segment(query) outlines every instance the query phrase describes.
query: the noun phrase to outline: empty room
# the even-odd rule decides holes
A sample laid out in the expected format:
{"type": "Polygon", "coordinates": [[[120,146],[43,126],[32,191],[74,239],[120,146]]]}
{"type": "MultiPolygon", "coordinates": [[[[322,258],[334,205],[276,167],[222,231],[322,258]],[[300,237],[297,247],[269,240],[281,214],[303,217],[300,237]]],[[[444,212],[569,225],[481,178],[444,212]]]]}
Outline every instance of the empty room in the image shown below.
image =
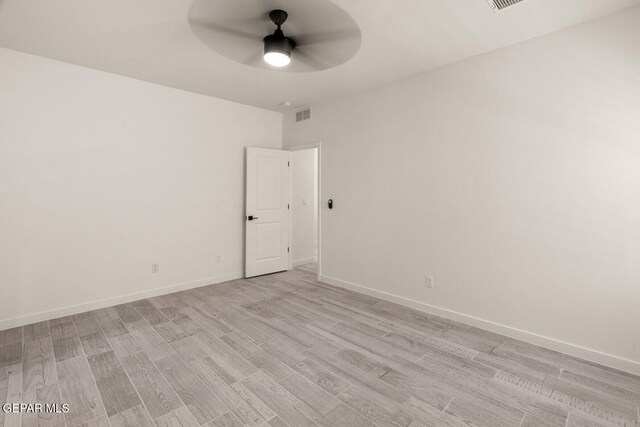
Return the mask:
{"type": "Polygon", "coordinates": [[[114,427],[319,426],[640,427],[640,0],[0,0],[0,427],[114,427]]]}

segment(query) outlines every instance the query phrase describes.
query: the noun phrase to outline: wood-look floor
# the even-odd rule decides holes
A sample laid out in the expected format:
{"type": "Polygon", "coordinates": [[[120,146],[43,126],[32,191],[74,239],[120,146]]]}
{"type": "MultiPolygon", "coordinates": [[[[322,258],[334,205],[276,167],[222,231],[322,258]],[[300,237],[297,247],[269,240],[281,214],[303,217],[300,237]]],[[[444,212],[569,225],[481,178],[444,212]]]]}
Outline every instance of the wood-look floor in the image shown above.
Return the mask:
{"type": "Polygon", "coordinates": [[[491,333],[362,295],[317,283],[309,269],[299,268],[294,271],[247,280],[238,280],[12,329],[0,332],[0,403],[70,403],[69,414],[3,414],[0,410],[0,425],[9,426],[242,426],[453,426],[639,426],[640,378],[491,333]]]}

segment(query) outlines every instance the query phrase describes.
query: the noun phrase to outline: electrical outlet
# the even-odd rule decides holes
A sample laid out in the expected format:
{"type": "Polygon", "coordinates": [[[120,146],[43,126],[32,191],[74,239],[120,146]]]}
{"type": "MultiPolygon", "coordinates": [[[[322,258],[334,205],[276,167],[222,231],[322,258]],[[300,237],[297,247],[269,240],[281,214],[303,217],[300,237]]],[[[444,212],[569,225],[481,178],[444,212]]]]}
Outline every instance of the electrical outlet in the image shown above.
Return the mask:
{"type": "Polygon", "coordinates": [[[159,271],[159,264],[152,264],[152,273],[158,273],[159,271]]]}
{"type": "Polygon", "coordinates": [[[425,286],[428,288],[433,288],[434,286],[434,280],[433,276],[427,276],[429,275],[425,276],[425,286]]]}

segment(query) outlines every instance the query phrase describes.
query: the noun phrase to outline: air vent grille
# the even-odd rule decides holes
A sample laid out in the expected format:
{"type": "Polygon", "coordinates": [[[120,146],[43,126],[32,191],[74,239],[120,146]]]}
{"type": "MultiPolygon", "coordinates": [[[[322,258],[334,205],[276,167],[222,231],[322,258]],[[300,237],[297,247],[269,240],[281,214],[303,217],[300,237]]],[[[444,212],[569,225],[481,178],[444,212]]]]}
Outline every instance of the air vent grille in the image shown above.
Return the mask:
{"type": "Polygon", "coordinates": [[[296,112],[296,122],[301,122],[299,121],[307,120],[311,118],[311,109],[309,108],[304,110],[296,112]]]}
{"type": "Polygon", "coordinates": [[[524,0],[487,0],[490,5],[494,10],[495,11],[501,10],[514,5],[524,0]]]}

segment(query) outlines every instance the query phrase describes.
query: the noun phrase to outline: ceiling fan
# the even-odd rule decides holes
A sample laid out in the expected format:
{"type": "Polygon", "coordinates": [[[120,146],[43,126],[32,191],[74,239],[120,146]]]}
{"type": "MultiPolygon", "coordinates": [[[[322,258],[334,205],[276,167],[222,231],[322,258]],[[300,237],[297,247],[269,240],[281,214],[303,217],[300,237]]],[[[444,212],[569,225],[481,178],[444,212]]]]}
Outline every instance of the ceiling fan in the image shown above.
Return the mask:
{"type": "Polygon", "coordinates": [[[278,69],[290,72],[307,72],[328,69],[346,62],[356,54],[361,44],[361,32],[351,16],[329,0],[302,1],[298,0],[195,0],[189,12],[189,22],[194,33],[204,44],[221,55],[240,63],[263,69],[278,69]],[[286,35],[283,29],[286,21],[286,35]]]}
{"type": "Polygon", "coordinates": [[[278,9],[276,9],[269,12],[269,17],[271,20],[277,27],[274,33],[263,38],[264,46],[264,61],[270,65],[277,67],[281,67],[289,65],[291,52],[295,47],[296,45],[294,40],[285,36],[281,26],[286,22],[288,15],[286,11],[278,9]]]}

